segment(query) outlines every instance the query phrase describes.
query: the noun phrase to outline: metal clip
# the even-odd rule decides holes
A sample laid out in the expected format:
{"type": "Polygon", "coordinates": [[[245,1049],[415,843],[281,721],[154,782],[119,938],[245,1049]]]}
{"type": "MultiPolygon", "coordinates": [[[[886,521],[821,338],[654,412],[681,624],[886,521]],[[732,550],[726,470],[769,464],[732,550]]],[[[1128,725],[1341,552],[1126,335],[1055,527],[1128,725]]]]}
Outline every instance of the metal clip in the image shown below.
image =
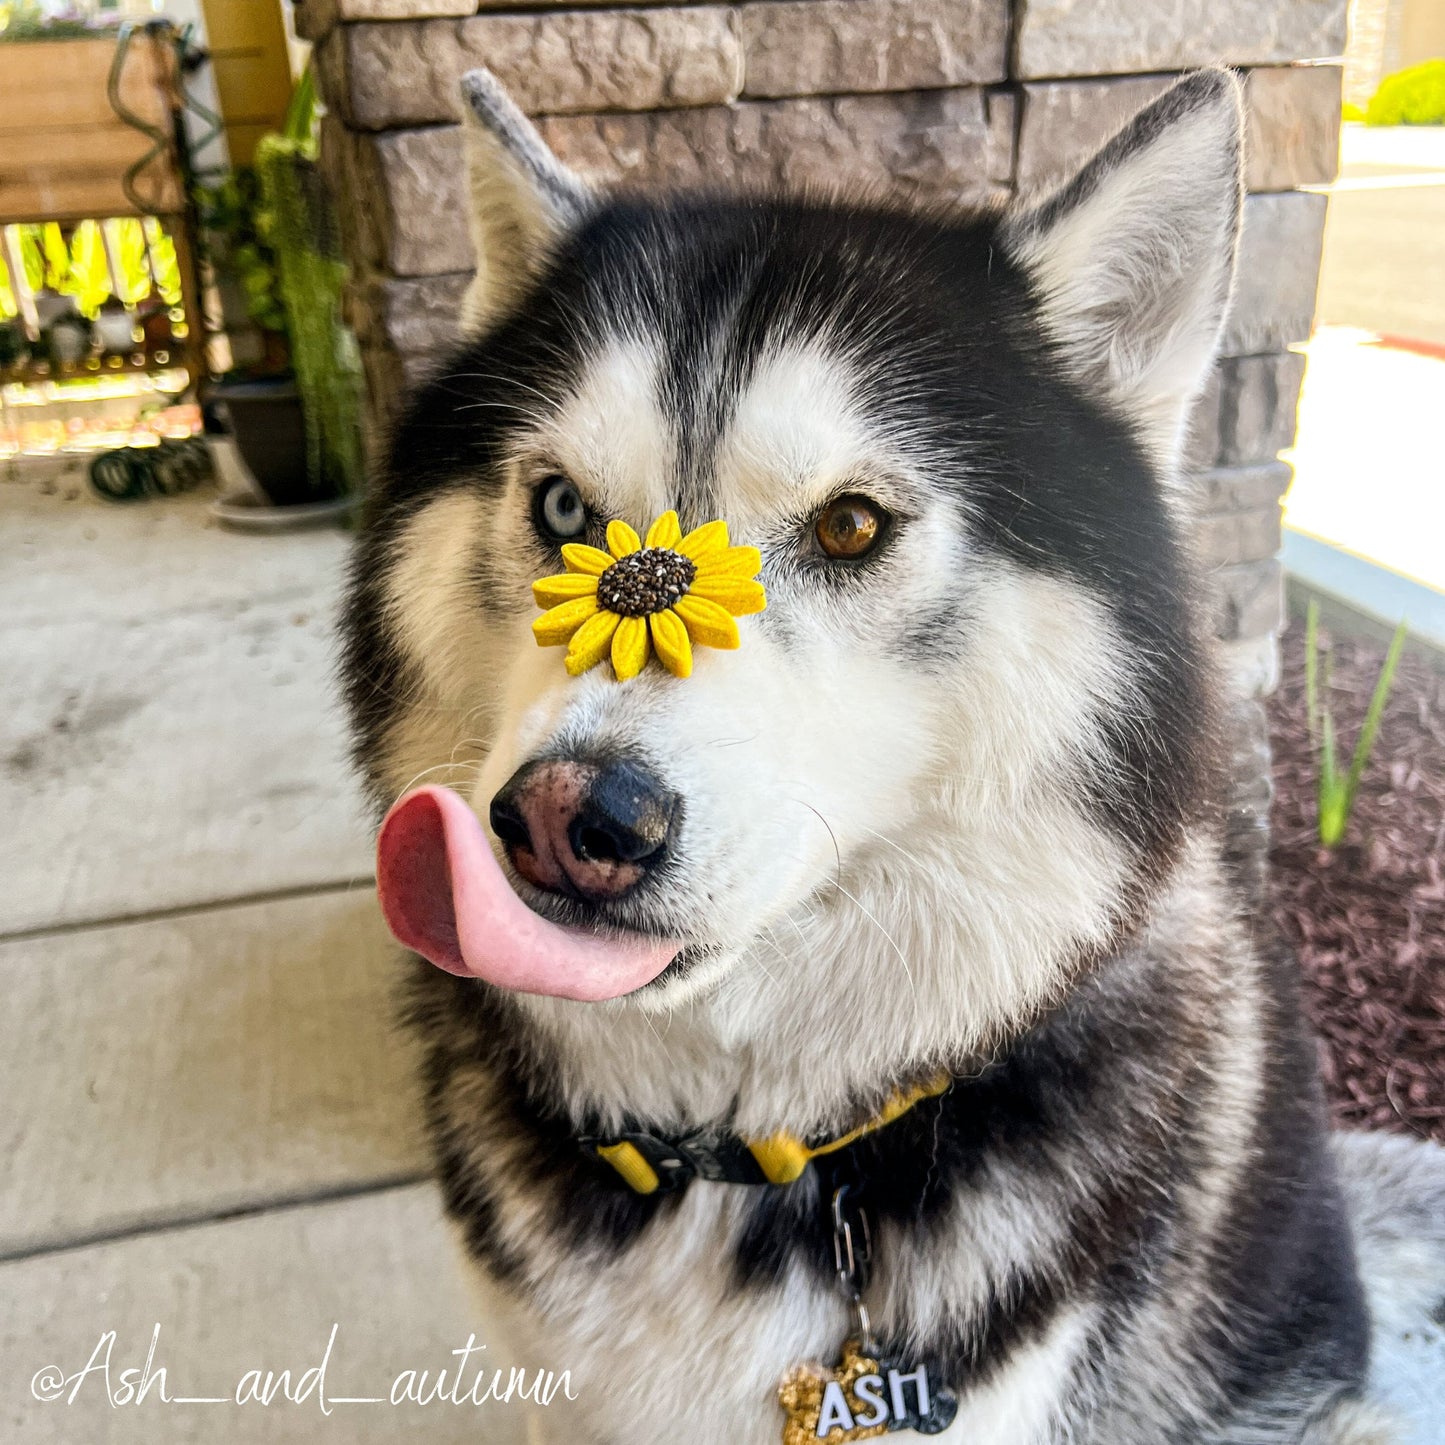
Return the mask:
{"type": "Polygon", "coordinates": [[[863,1296],[869,1281],[873,1247],[869,1220],[866,1212],[858,1201],[849,1198],[857,1192],[855,1186],[843,1183],[833,1193],[831,1207],[835,1269],[839,1287],[853,1309],[857,1336],[864,1351],[872,1349],[871,1324],[863,1296]]]}

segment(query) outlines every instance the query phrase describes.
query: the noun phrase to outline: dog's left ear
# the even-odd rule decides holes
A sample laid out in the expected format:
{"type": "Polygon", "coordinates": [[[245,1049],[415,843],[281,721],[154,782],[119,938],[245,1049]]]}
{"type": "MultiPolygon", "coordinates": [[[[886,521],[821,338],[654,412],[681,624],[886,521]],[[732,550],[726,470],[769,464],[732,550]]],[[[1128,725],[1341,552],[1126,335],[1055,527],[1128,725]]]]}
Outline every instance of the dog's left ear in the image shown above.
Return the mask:
{"type": "Polygon", "coordinates": [[[1043,203],[1005,218],[1005,242],[1030,273],[1040,295],[1046,323],[1088,387],[1117,405],[1136,424],[1145,442],[1168,468],[1177,460],[1189,407],[1213,359],[1229,295],[1242,201],[1241,158],[1242,114],[1238,81],[1226,70],[1207,70],[1188,75],[1133,120],[1069,183],[1043,203]]]}
{"type": "Polygon", "coordinates": [[[463,303],[463,327],[477,331],[496,322],[526,292],[561,237],[584,218],[592,204],[592,193],[581,179],[561,163],[490,71],[480,67],[463,75],[461,85],[464,104],[464,142],[470,192],[470,225],[478,267],[463,303]]]}

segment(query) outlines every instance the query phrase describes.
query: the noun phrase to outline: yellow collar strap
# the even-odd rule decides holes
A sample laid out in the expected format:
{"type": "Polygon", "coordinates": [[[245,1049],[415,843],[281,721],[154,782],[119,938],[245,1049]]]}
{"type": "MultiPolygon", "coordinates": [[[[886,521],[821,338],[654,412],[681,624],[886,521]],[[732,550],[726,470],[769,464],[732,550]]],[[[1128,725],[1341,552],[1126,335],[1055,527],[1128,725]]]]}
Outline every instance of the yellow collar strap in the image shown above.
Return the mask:
{"type": "Polygon", "coordinates": [[[943,1071],[921,1085],[895,1092],[877,1114],[844,1135],[814,1144],[783,1131],[761,1140],[747,1140],[724,1131],[700,1130],[675,1138],[633,1131],[608,1139],[589,1137],[579,1141],[586,1150],[610,1165],[634,1192],[645,1194],[675,1188],[692,1178],[745,1184],[789,1184],[801,1177],[813,1159],[833,1153],[897,1120],[921,1101],[944,1093],[952,1082],[952,1076],[943,1071]]]}

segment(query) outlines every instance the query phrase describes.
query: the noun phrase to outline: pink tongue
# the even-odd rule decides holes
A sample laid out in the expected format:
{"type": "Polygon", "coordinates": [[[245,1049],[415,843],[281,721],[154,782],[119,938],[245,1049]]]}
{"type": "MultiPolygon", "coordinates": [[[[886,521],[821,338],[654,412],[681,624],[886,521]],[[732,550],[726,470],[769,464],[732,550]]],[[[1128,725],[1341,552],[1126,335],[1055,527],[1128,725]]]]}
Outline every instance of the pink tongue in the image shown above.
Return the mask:
{"type": "Polygon", "coordinates": [[[529,909],[512,889],[495,858],[479,820],[459,795],[442,787],[422,787],[405,795],[390,809],[379,834],[377,863],[378,891],[384,916],[394,936],[403,944],[452,974],[475,976],[507,989],[588,1001],[608,999],[631,992],[661,974],[682,944],[632,935],[622,939],[592,934],[550,923],[529,909]]]}

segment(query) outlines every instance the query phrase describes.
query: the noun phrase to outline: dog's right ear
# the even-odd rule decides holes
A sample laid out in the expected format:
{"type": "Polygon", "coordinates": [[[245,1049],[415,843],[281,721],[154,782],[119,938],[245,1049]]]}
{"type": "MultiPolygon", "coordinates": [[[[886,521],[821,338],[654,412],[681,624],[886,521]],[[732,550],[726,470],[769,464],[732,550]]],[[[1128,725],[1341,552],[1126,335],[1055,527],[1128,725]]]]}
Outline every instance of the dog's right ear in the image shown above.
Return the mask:
{"type": "Polygon", "coordinates": [[[533,281],[560,237],[582,220],[593,201],[588,187],[559,161],[490,71],[481,67],[465,74],[460,84],[464,101],[464,142],[470,190],[470,224],[478,269],[463,301],[463,327],[471,332],[486,328],[504,315],[533,281]]]}

